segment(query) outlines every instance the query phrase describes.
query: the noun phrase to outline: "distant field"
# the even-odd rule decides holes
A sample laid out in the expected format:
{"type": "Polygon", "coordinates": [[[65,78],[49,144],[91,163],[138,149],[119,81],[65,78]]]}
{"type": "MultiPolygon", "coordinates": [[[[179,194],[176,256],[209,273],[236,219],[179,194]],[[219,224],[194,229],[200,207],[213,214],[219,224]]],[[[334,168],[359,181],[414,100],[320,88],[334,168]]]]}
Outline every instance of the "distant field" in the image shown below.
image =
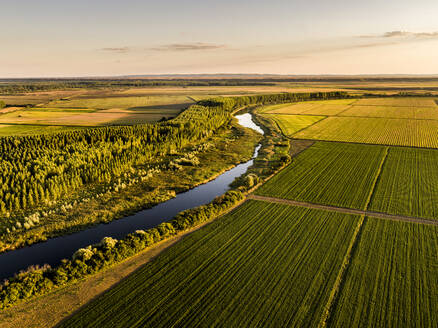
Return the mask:
{"type": "Polygon", "coordinates": [[[262,113],[283,114],[295,114],[318,115],[335,115],[349,108],[351,104],[358,100],[355,99],[341,99],[337,100],[316,101],[285,104],[276,105],[268,106],[262,109],[262,113]]]}
{"type": "Polygon", "coordinates": [[[392,119],[383,118],[343,117],[328,117],[328,118],[311,126],[306,129],[301,131],[294,135],[295,138],[306,139],[351,142],[377,144],[383,144],[399,146],[410,146],[432,148],[438,148],[438,121],[426,120],[392,119]]]}
{"type": "Polygon", "coordinates": [[[384,147],[378,146],[318,142],[294,158],[292,163],[254,192],[261,195],[336,206],[364,209],[368,200],[381,163],[386,151],[384,147]]]}
{"type": "Polygon", "coordinates": [[[395,98],[372,98],[360,99],[354,104],[356,105],[379,106],[394,106],[399,107],[397,106],[418,107],[434,107],[438,109],[435,102],[434,98],[427,98],[423,97],[421,98],[409,97],[399,97],[395,98]]]}
{"type": "Polygon", "coordinates": [[[438,327],[438,227],[425,225],[397,222],[368,218],[364,226],[360,241],[347,273],[338,301],[333,309],[329,326],[338,327],[438,327]]]}
{"type": "Polygon", "coordinates": [[[0,136],[23,135],[28,135],[52,133],[68,131],[73,131],[79,129],[79,128],[59,126],[49,126],[27,125],[10,125],[0,124],[0,136]]]}
{"type": "Polygon", "coordinates": [[[219,326],[226,327],[249,326],[277,326],[316,327],[319,322],[359,218],[353,216],[254,201],[248,201],[232,213],[188,236],[103,295],[83,308],[72,317],[63,322],[59,327],[172,327],[219,326]]]}
{"type": "Polygon", "coordinates": [[[438,150],[426,149],[421,149],[399,148],[390,148],[387,158],[369,208],[374,211],[403,215],[438,219],[438,150]]]}
{"type": "Polygon", "coordinates": [[[60,109],[56,110],[50,109],[51,110],[44,109],[40,110],[39,109],[20,110],[0,115],[0,123],[9,124],[32,124],[51,125],[82,126],[121,125],[126,125],[139,124],[159,121],[163,116],[168,118],[175,116],[167,111],[147,112],[116,111],[106,110],[97,111],[70,109],[65,110],[60,109]]]}
{"type": "Polygon", "coordinates": [[[179,110],[192,104],[194,101],[186,96],[144,96],[140,97],[132,96],[130,97],[114,97],[92,98],[78,98],[65,100],[61,100],[50,102],[45,105],[46,107],[65,108],[81,108],[104,109],[109,109],[113,108],[137,110],[152,108],[156,106],[166,106],[166,109],[170,107],[176,110],[179,110]]]}
{"type": "Polygon", "coordinates": [[[284,135],[290,136],[299,131],[325,118],[325,116],[321,116],[299,115],[287,115],[275,114],[268,117],[272,119],[277,123],[284,135]]]}
{"type": "Polygon", "coordinates": [[[398,107],[386,106],[353,106],[339,114],[339,116],[346,116],[369,117],[396,118],[415,119],[429,119],[438,120],[438,107],[435,108],[431,107],[414,107],[402,106],[398,107]]]}

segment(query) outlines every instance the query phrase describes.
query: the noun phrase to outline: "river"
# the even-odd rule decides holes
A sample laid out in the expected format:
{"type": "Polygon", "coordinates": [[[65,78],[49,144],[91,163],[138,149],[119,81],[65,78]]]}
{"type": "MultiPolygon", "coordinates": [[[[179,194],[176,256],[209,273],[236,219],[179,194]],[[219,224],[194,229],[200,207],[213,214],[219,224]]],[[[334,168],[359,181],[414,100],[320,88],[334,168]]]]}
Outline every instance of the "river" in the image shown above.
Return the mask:
{"type": "MultiPolygon", "coordinates": [[[[155,206],[119,220],[115,220],[107,224],[100,224],[69,235],[52,238],[46,241],[26,247],[0,254],[0,279],[11,277],[17,272],[27,268],[31,265],[39,265],[48,264],[55,266],[60,263],[61,259],[70,258],[77,249],[99,242],[103,237],[110,236],[119,239],[138,229],[148,229],[173,218],[179,212],[211,202],[214,198],[226,192],[229,188],[230,183],[236,178],[244,174],[253,163],[253,159],[257,157],[260,145],[255,148],[252,159],[225,172],[213,180],[182,193],[176,195],[176,197],[155,206]]],[[[235,115],[240,125],[253,129],[263,134],[263,130],[252,121],[251,114],[235,115]]]]}

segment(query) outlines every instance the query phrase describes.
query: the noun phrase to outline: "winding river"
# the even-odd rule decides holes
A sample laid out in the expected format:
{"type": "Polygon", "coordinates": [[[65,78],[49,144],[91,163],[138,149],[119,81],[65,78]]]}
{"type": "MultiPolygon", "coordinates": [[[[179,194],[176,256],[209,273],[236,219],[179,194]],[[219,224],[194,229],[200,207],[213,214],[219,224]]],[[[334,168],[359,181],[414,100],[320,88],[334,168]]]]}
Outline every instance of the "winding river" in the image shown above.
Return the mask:
{"type": "MultiPolygon", "coordinates": [[[[113,221],[107,224],[100,224],[69,235],[57,237],[34,245],[0,254],[0,280],[12,276],[19,271],[25,269],[31,265],[38,265],[48,264],[55,266],[64,258],[70,258],[77,249],[99,242],[104,236],[110,236],[119,239],[138,229],[149,229],[172,218],[181,211],[211,202],[214,198],[226,192],[229,188],[230,183],[236,178],[244,174],[253,163],[253,159],[257,156],[261,145],[257,145],[252,159],[225,172],[213,180],[187,191],[176,195],[176,197],[155,206],[119,220],[113,221]]],[[[253,122],[251,114],[235,115],[240,125],[253,129],[263,134],[263,130],[253,122]]]]}

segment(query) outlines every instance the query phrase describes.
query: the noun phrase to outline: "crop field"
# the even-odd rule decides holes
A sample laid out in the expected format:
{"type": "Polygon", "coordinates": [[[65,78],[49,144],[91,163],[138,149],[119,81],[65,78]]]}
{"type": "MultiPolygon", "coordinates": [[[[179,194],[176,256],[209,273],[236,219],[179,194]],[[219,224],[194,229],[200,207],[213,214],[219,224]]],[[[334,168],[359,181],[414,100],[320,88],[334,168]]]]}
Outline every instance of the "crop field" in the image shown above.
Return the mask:
{"type": "Polygon", "coordinates": [[[398,107],[402,106],[411,107],[433,107],[438,110],[437,104],[435,103],[435,99],[431,98],[427,98],[403,97],[399,97],[395,98],[373,98],[359,99],[354,105],[378,106],[383,106],[398,107]]]}
{"type": "Polygon", "coordinates": [[[371,203],[370,209],[374,211],[402,215],[438,219],[438,150],[426,149],[399,148],[395,147],[390,149],[387,157],[371,203]]]}
{"type": "Polygon", "coordinates": [[[438,227],[418,224],[398,222],[367,218],[356,253],[347,272],[344,284],[341,290],[338,301],[332,312],[329,326],[338,327],[436,327],[438,323],[438,227]]]}
{"type": "Polygon", "coordinates": [[[38,110],[20,110],[0,115],[0,123],[8,124],[24,124],[55,125],[65,125],[70,126],[74,125],[83,126],[95,126],[116,124],[125,125],[153,122],[158,120],[165,116],[170,117],[164,113],[145,113],[117,111],[113,112],[109,111],[101,111],[91,112],[87,110],[72,110],[70,109],[66,111],[60,110],[49,110],[43,109],[42,111],[38,110]]]}
{"type": "Polygon", "coordinates": [[[202,326],[206,327],[221,326],[225,327],[248,326],[290,326],[313,327],[318,324],[358,221],[359,217],[254,201],[248,201],[232,213],[193,233],[146,265],[63,323],[59,327],[168,327],[172,326],[187,327],[202,326]]]}
{"type": "Polygon", "coordinates": [[[414,107],[402,106],[398,107],[384,106],[353,106],[339,114],[339,116],[346,116],[369,117],[395,118],[416,119],[427,119],[438,120],[438,108],[428,107],[414,107]]]}
{"type": "Polygon", "coordinates": [[[50,102],[44,105],[47,107],[62,108],[81,108],[104,109],[109,109],[113,108],[137,110],[155,108],[158,106],[166,106],[166,108],[171,108],[178,110],[187,107],[195,101],[183,95],[181,96],[146,96],[138,97],[134,96],[128,97],[114,97],[92,98],[80,98],[61,100],[50,102]]]}
{"type": "Polygon", "coordinates": [[[438,121],[430,120],[389,119],[385,118],[341,117],[328,117],[328,118],[309,127],[301,131],[294,135],[295,138],[302,139],[322,140],[348,142],[391,145],[398,146],[409,146],[431,148],[438,148],[438,121]]]}
{"type": "Polygon", "coordinates": [[[379,146],[318,142],[294,158],[293,162],[256,191],[259,195],[275,197],[328,205],[361,209],[365,209],[372,191],[379,168],[386,154],[386,148],[379,146]]]}
{"type": "Polygon", "coordinates": [[[263,108],[262,111],[264,113],[281,114],[295,114],[318,115],[336,115],[351,107],[351,103],[352,104],[358,100],[355,99],[338,99],[340,100],[335,100],[313,101],[297,103],[287,104],[274,105],[263,108]]]}
{"type": "Polygon", "coordinates": [[[12,125],[0,124],[0,136],[21,135],[30,135],[52,133],[77,130],[78,128],[73,127],[57,126],[49,126],[27,125],[12,125]]]}
{"type": "Polygon", "coordinates": [[[268,116],[275,121],[285,136],[290,136],[303,129],[325,118],[325,116],[298,115],[287,115],[276,114],[268,116]]]}

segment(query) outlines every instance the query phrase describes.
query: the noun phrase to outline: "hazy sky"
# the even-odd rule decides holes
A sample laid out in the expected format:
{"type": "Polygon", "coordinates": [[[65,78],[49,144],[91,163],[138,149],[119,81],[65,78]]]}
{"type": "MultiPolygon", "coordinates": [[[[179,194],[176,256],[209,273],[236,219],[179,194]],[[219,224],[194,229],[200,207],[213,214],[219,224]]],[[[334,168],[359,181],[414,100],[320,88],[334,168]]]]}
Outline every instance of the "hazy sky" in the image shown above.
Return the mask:
{"type": "Polygon", "coordinates": [[[0,77],[75,76],[175,73],[266,73],[289,74],[372,74],[376,73],[419,74],[438,74],[438,0],[269,0],[223,0],[219,1],[171,0],[140,1],[134,0],[0,0],[0,77]]]}

